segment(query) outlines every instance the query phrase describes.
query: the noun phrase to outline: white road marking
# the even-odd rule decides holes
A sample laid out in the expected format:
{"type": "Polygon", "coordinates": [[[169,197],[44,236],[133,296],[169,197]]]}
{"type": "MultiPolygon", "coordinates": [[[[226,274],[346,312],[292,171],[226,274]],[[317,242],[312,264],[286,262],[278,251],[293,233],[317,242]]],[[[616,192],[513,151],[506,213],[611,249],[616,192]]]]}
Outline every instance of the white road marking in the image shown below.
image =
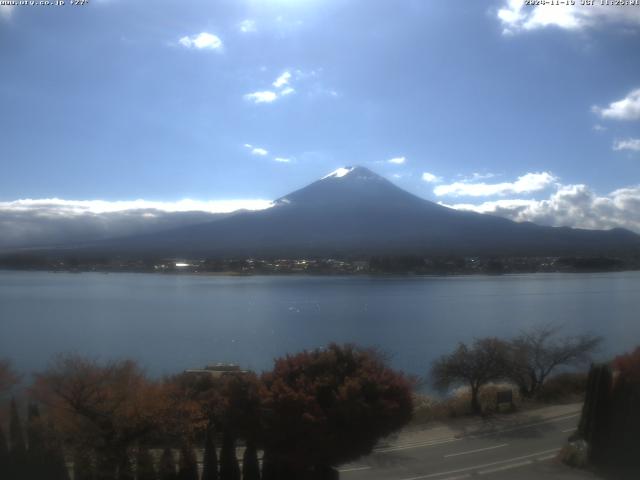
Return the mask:
{"type": "Polygon", "coordinates": [[[553,459],[557,457],[557,454],[550,454],[552,455],[548,455],[541,457],[539,457],[535,460],[540,461],[545,461],[553,459]]]}
{"type": "Polygon", "coordinates": [[[490,469],[482,470],[478,471],[478,474],[482,475],[499,472],[528,465],[530,465],[534,462],[530,460],[526,460],[518,463],[505,465],[503,466],[497,467],[490,469]]]}
{"type": "Polygon", "coordinates": [[[502,430],[498,430],[489,432],[458,437],[451,437],[434,440],[417,441],[394,445],[390,445],[387,447],[381,447],[374,449],[374,453],[385,453],[417,448],[437,446],[467,439],[475,439],[525,429],[544,424],[559,422],[577,417],[581,413],[577,413],[524,425],[520,425],[502,430]]]}
{"type": "Polygon", "coordinates": [[[461,452],[460,452],[444,455],[444,458],[455,457],[457,456],[470,454],[491,450],[508,446],[509,444],[505,443],[503,444],[497,445],[489,447],[482,448],[461,452]]]}
{"type": "Polygon", "coordinates": [[[556,453],[561,449],[557,448],[555,449],[547,450],[531,454],[493,462],[454,470],[413,477],[405,478],[401,480],[420,480],[459,473],[467,472],[494,466],[497,465],[508,464],[519,461],[552,453],[556,453]]]}
{"type": "Polygon", "coordinates": [[[358,467],[353,467],[341,469],[339,469],[337,470],[341,473],[350,472],[367,470],[373,468],[369,466],[360,466],[358,467]]]}
{"type": "Polygon", "coordinates": [[[577,429],[575,428],[572,428],[568,429],[562,430],[562,433],[566,433],[575,431],[577,429]]]}
{"type": "Polygon", "coordinates": [[[420,442],[403,444],[397,446],[382,448],[373,449],[375,453],[384,453],[396,451],[423,447],[436,446],[450,443],[462,440],[462,438],[457,438],[451,437],[451,438],[442,440],[430,441],[424,441],[420,442]]]}

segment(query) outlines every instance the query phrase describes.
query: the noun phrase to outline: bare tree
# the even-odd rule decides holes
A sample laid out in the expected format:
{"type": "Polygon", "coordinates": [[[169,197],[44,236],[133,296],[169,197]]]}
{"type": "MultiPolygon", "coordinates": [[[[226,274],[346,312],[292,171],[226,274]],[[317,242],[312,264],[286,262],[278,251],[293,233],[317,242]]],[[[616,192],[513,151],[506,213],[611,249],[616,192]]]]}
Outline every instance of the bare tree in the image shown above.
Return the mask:
{"type": "Polygon", "coordinates": [[[481,407],[478,396],[480,388],[491,381],[496,381],[505,377],[506,363],[508,356],[509,348],[507,343],[497,338],[476,339],[470,347],[461,342],[453,353],[441,357],[434,362],[431,371],[431,376],[437,388],[444,390],[453,385],[467,385],[471,392],[471,412],[476,413],[481,413],[481,407]]]}
{"type": "Polygon", "coordinates": [[[508,364],[508,376],[518,387],[522,395],[526,397],[531,397],[537,393],[553,370],[561,366],[576,366],[589,362],[591,354],[595,351],[601,342],[602,338],[591,334],[585,334],[572,337],[558,337],[559,326],[546,325],[525,331],[510,342],[510,360],[508,364]]]}

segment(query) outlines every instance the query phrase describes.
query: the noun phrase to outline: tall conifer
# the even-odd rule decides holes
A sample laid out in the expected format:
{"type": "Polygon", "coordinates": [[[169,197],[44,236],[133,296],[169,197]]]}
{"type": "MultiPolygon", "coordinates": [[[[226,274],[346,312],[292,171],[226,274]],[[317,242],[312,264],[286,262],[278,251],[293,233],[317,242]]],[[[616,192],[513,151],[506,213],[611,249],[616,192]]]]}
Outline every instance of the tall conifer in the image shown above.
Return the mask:
{"type": "Polygon", "coordinates": [[[147,447],[139,447],[138,449],[136,461],[137,463],[136,472],[137,480],[157,480],[158,476],[154,463],[154,460],[147,447]]]}
{"type": "Polygon", "coordinates": [[[187,445],[183,445],[180,450],[179,472],[178,477],[179,480],[198,480],[198,470],[197,461],[195,453],[191,447],[187,445]]]}
{"type": "Polygon", "coordinates": [[[205,440],[203,464],[202,480],[219,480],[218,467],[218,460],[215,441],[215,433],[212,428],[207,430],[205,440]]]}
{"type": "Polygon", "coordinates": [[[240,480],[240,471],[236,455],[236,449],[235,440],[230,431],[226,430],[223,435],[223,443],[221,452],[220,473],[219,480],[240,480]]]}
{"type": "Polygon", "coordinates": [[[165,448],[161,456],[159,466],[159,474],[160,480],[176,480],[176,467],[174,458],[172,450],[169,448],[165,448]]]}

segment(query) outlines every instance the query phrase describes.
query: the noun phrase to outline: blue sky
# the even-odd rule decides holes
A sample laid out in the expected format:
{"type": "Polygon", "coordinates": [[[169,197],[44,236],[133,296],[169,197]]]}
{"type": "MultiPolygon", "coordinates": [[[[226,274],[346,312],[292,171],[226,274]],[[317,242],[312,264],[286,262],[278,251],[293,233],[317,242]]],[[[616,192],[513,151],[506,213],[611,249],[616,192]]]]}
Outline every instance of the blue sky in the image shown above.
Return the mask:
{"type": "Polygon", "coordinates": [[[169,211],[189,209],[217,210],[216,201],[240,200],[257,207],[310,182],[343,165],[366,165],[413,193],[444,204],[548,224],[598,228],[621,226],[640,231],[640,29],[640,7],[525,7],[518,1],[449,2],[418,0],[256,0],[156,1],[92,0],[85,6],[0,6],[0,212],[41,208],[68,215],[141,208],[169,211]],[[176,207],[183,198],[193,200],[189,207],[176,207]]]}

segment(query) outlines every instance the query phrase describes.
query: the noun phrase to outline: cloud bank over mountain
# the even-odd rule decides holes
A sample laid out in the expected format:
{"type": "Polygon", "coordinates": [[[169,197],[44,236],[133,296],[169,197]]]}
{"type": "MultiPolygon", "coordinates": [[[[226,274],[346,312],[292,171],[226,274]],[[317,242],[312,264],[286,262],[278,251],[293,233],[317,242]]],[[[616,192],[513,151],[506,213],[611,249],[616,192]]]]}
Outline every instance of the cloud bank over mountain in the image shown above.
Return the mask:
{"type": "Polygon", "coordinates": [[[80,201],[55,199],[29,199],[6,202],[0,202],[0,231],[4,232],[0,238],[0,248],[25,247],[83,242],[137,234],[152,233],[164,230],[211,221],[221,217],[227,213],[241,209],[258,210],[269,207],[271,202],[262,200],[208,201],[183,200],[176,202],[157,202],[141,200],[112,202],[99,200],[80,201]]]}
{"type": "Polygon", "coordinates": [[[472,211],[500,216],[519,222],[527,221],[548,226],[566,226],[579,228],[598,229],[624,228],[640,233],[640,185],[618,189],[606,195],[598,195],[586,185],[578,184],[576,185],[559,185],[556,190],[546,199],[541,200],[529,199],[502,199],[475,204],[466,203],[450,204],[440,203],[455,209],[472,211]]]}

